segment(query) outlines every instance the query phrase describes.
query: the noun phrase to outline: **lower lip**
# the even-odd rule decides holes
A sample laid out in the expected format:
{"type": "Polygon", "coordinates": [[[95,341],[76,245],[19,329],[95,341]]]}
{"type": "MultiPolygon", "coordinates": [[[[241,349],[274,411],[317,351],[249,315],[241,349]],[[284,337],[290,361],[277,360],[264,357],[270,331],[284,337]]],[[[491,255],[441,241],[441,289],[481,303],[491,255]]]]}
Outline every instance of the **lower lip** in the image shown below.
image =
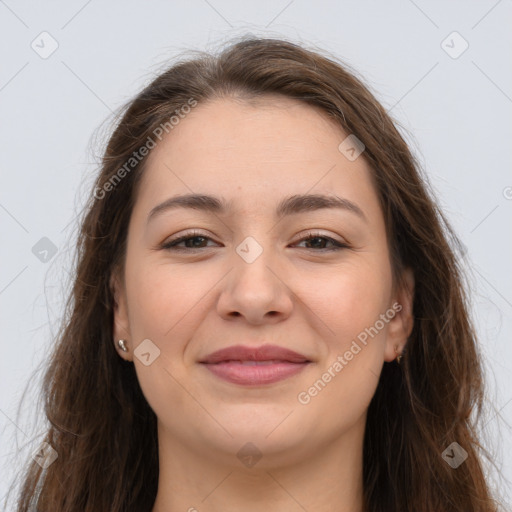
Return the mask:
{"type": "Polygon", "coordinates": [[[281,362],[253,365],[244,364],[234,361],[227,361],[214,364],[207,364],[203,363],[206,368],[220,378],[229,382],[242,385],[254,385],[269,384],[277,382],[297,374],[303,370],[310,362],[300,363],[295,363],[283,361],[281,362]]]}

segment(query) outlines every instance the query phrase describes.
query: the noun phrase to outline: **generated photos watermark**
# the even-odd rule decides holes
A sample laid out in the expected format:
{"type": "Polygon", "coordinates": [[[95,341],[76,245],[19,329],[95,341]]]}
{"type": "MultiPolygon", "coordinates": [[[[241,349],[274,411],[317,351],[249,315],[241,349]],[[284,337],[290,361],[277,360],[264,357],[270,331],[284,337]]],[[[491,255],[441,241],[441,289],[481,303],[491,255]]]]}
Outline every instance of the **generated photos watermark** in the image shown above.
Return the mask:
{"type": "Polygon", "coordinates": [[[138,150],[133,152],[131,157],[125,162],[123,166],[118,169],[116,173],[109,178],[101,187],[96,187],[94,191],[94,197],[101,200],[105,197],[107,193],[112,191],[122,180],[128,174],[148,155],[150,151],[156,147],[157,143],[156,139],[161,142],[163,137],[176,127],[190,112],[193,107],[197,106],[198,102],[194,98],[190,98],[184,105],[174,111],[176,115],[172,115],[169,120],[159,125],[139,148],[138,150]]]}
{"type": "Polygon", "coordinates": [[[385,313],[381,314],[378,320],[370,327],[366,328],[357,335],[356,339],[353,340],[350,348],[343,353],[343,355],[338,355],[336,359],[313,385],[306,390],[300,392],[297,396],[299,403],[303,405],[307,405],[313,397],[317,396],[336,375],[338,375],[361,350],[368,342],[369,337],[373,339],[402,309],[402,305],[396,302],[385,313]]]}

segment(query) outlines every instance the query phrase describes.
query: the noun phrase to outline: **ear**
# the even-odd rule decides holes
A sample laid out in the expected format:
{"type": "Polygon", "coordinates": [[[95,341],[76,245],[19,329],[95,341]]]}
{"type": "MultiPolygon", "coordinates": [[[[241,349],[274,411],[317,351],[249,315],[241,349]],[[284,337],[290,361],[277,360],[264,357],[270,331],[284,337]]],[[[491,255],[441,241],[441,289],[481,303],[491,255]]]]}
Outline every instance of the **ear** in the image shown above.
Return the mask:
{"type": "Polygon", "coordinates": [[[413,310],[415,279],[414,281],[414,275],[411,269],[407,268],[402,273],[402,278],[391,302],[390,309],[396,313],[393,318],[389,321],[387,335],[385,353],[385,361],[392,362],[397,356],[401,354],[405,347],[414,325],[413,310]]]}
{"type": "Polygon", "coordinates": [[[124,283],[118,272],[114,271],[111,276],[109,284],[112,292],[113,302],[113,342],[116,350],[121,357],[128,361],[132,361],[131,350],[130,350],[132,343],[129,326],[129,322],[126,293],[124,283]],[[119,339],[125,340],[125,344],[128,349],[128,352],[123,351],[118,344],[119,339]]]}

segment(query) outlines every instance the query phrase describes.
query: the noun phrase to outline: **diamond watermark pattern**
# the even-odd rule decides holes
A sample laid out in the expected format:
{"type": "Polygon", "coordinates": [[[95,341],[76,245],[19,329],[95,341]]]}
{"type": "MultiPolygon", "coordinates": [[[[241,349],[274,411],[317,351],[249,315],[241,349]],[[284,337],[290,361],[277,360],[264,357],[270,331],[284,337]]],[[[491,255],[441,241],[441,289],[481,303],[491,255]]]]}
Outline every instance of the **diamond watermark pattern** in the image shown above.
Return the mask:
{"type": "Polygon", "coordinates": [[[31,48],[43,59],[47,59],[58,49],[59,45],[56,39],[52,35],[45,31],[42,31],[31,43],[31,48]]]}
{"type": "Polygon", "coordinates": [[[247,263],[252,263],[262,254],[263,250],[262,246],[256,241],[252,236],[247,237],[237,246],[236,251],[242,258],[247,263]]]}
{"type": "Polygon", "coordinates": [[[463,38],[461,34],[456,31],[452,31],[441,43],[441,48],[453,59],[457,59],[469,48],[469,43],[463,38]]]}
{"type": "Polygon", "coordinates": [[[458,468],[468,457],[468,453],[456,442],[452,442],[442,453],[442,458],[454,469],[458,468]]]}
{"type": "Polygon", "coordinates": [[[338,148],[341,153],[350,161],[355,161],[362,153],[365,149],[364,143],[353,134],[352,134],[347,137],[339,144],[338,148]]]}
{"type": "Polygon", "coordinates": [[[260,450],[252,443],[248,442],[238,451],[237,456],[239,459],[246,467],[251,468],[256,465],[257,462],[262,458],[262,454],[260,450]]]}
{"type": "Polygon", "coordinates": [[[46,263],[51,260],[58,250],[51,240],[46,237],[42,237],[32,248],[32,252],[41,262],[46,263]]]}
{"type": "Polygon", "coordinates": [[[134,355],[146,366],[151,365],[160,355],[160,349],[149,339],[145,339],[140,343],[134,351],[134,355]]]}
{"type": "Polygon", "coordinates": [[[58,452],[49,444],[44,441],[41,445],[32,455],[33,460],[44,469],[48,468],[58,457],[58,452]]]}

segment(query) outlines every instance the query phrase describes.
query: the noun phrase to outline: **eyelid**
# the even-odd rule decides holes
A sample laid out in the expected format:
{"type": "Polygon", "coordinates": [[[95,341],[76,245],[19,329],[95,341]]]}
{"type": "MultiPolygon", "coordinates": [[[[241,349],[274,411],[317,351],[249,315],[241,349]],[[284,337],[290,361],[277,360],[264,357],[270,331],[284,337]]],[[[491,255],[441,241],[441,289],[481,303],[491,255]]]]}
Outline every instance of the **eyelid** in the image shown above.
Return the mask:
{"type": "Polygon", "coordinates": [[[348,241],[347,243],[344,239],[339,240],[337,239],[332,235],[323,232],[319,230],[315,230],[315,228],[311,228],[304,233],[302,233],[299,237],[297,241],[299,242],[311,237],[316,237],[329,239],[335,242],[340,244],[344,244],[348,245],[348,241]]]}
{"type": "MultiPolygon", "coordinates": [[[[189,238],[201,237],[209,239],[213,241],[213,238],[209,234],[198,231],[193,229],[193,230],[174,236],[170,239],[166,239],[161,245],[161,248],[165,249],[168,246],[173,243],[178,243],[185,240],[189,238]]],[[[192,250],[189,248],[183,248],[185,249],[192,250]]]]}
{"type": "MultiPolygon", "coordinates": [[[[202,247],[179,247],[178,244],[193,238],[199,237],[207,239],[207,241],[216,241],[208,234],[197,230],[193,230],[175,236],[170,239],[163,242],[159,248],[165,250],[169,250],[189,252],[200,251],[212,246],[202,247]]],[[[338,240],[334,237],[313,228],[304,233],[291,245],[296,244],[316,238],[322,238],[334,245],[330,248],[321,248],[317,249],[313,248],[303,248],[306,250],[314,252],[331,252],[343,249],[350,248],[350,244],[343,240],[338,240]]]]}
{"type": "Polygon", "coordinates": [[[309,251],[316,252],[333,252],[338,251],[342,249],[347,249],[351,247],[349,243],[344,240],[339,240],[334,237],[324,233],[311,229],[304,234],[296,241],[293,243],[295,244],[310,240],[316,238],[322,238],[333,244],[333,247],[321,249],[303,248],[309,251]]]}

